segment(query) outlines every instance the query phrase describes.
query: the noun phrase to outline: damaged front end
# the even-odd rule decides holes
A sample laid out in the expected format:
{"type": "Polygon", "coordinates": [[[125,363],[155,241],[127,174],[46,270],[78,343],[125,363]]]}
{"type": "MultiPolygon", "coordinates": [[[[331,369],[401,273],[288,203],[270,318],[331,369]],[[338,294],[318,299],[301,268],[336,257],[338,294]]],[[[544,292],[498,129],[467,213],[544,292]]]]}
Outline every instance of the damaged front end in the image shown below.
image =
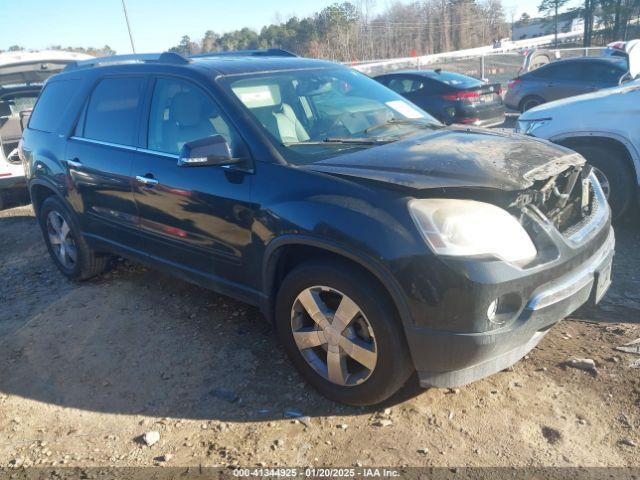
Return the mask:
{"type": "Polygon", "coordinates": [[[615,244],[608,205],[601,187],[591,167],[582,163],[554,172],[546,178],[537,177],[529,188],[516,192],[494,192],[493,202],[510,212],[528,233],[536,249],[536,256],[526,263],[504,261],[498,258],[468,259],[446,259],[447,264],[457,275],[439,284],[439,290],[446,292],[437,298],[429,293],[438,290],[432,286],[419,291],[424,299],[419,309],[415,309],[416,327],[407,335],[422,386],[454,387],[466,384],[501,370],[516,362],[536,346],[553,325],[586,303],[595,304],[601,300],[611,283],[611,270],[615,244]],[[428,337],[436,330],[439,334],[434,342],[428,337]]]}
{"type": "Polygon", "coordinates": [[[569,236],[583,223],[588,221],[598,207],[606,208],[607,204],[601,205],[595,197],[596,193],[594,185],[600,188],[593,174],[593,167],[585,164],[571,167],[544,180],[539,180],[534,183],[533,187],[520,193],[511,206],[523,211],[527,207],[540,217],[549,221],[561,232],[569,236]]]}
{"type": "Polygon", "coordinates": [[[609,218],[609,206],[591,165],[583,163],[572,166],[545,179],[536,179],[531,188],[518,193],[509,208],[519,219],[536,243],[540,243],[541,234],[552,228],[570,245],[576,246],[585,243],[596,231],[600,231],[609,218]]]}

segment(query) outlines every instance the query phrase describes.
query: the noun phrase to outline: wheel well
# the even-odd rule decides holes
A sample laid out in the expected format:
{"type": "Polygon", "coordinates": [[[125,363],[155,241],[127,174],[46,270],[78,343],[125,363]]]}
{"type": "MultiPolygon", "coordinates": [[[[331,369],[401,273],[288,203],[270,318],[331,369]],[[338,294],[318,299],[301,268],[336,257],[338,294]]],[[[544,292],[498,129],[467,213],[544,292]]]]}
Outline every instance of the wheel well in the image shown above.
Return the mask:
{"type": "Polygon", "coordinates": [[[611,150],[619,154],[635,177],[637,172],[632,158],[626,146],[618,140],[606,137],[588,136],[590,137],[574,137],[564,139],[558,142],[561,145],[574,150],[586,146],[597,146],[611,150]]]}
{"type": "Polygon", "coordinates": [[[38,215],[40,207],[46,198],[50,196],[55,195],[54,191],[48,187],[41,185],[36,184],[31,188],[30,193],[32,202],[36,215],[38,215]]]}
{"type": "Polygon", "coordinates": [[[381,293],[386,296],[392,306],[402,319],[398,306],[389,290],[375,273],[358,262],[344,255],[319,247],[307,245],[294,244],[280,247],[271,255],[268,266],[265,281],[265,291],[268,295],[269,301],[267,316],[272,320],[277,294],[282,282],[289,272],[302,263],[312,260],[324,260],[342,264],[349,268],[357,270],[371,278],[377,285],[381,293]]]}

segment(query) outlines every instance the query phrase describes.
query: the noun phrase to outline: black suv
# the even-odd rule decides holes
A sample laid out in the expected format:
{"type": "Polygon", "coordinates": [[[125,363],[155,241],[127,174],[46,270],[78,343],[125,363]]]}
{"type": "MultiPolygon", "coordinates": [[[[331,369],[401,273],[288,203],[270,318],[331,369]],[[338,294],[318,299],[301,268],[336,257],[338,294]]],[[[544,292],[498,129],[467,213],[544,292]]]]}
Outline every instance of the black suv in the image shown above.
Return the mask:
{"type": "Polygon", "coordinates": [[[58,268],[69,278],[83,280],[103,272],[112,254],[131,258],[258,307],[276,328],[280,340],[296,366],[314,387],[331,399],[355,405],[375,404],[391,396],[416,369],[422,385],[449,387],[465,384],[510,366],[534,347],[551,326],[586,302],[598,302],[609,285],[614,243],[609,210],[598,182],[580,155],[544,141],[479,129],[446,127],[389,89],[362,74],[333,63],[261,51],[186,59],[176,54],[115,57],[75,64],[47,81],[25,131],[20,150],[33,203],[49,251],[58,268]]]}

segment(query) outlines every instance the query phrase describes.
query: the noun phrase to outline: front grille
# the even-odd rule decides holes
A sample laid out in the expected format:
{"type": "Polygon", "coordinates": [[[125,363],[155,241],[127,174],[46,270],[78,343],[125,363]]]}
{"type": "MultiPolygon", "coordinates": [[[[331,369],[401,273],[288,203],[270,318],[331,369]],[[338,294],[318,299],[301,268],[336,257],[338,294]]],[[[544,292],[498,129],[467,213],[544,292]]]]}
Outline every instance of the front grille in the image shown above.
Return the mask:
{"type": "Polygon", "coordinates": [[[602,207],[599,203],[596,196],[591,193],[591,201],[590,212],[586,215],[579,221],[572,225],[567,226],[564,230],[561,230],[561,232],[564,236],[569,238],[578,233],[595,219],[598,215],[599,211],[602,207]]]}
{"type": "Polygon", "coordinates": [[[574,167],[552,178],[542,182],[536,188],[538,195],[536,205],[541,213],[565,236],[569,236],[578,229],[594,215],[597,208],[593,187],[589,178],[590,168],[574,167]]]}
{"type": "MultiPolygon", "coordinates": [[[[575,166],[549,179],[536,182],[533,188],[521,194],[516,201],[516,206],[521,208],[526,207],[535,211],[537,215],[553,225],[564,237],[573,242],[580,242],[602,223],[607,217],[606,199],[590,167],[575,166]]],[[[527,223],[523,220],[523,225],[527,228],[527,223]]]]}

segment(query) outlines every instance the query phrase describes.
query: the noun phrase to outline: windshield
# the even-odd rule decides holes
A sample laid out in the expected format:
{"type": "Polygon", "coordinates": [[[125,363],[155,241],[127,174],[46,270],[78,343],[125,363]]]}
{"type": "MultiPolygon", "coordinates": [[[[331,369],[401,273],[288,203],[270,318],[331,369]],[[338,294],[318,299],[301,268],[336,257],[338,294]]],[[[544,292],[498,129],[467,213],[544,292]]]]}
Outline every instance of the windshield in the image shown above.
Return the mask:
{"type": "Polygon", "coordinates": [[[384,86],[360,73],[344,68],[273,72],[257,75],[224,78],[223,82],[264,128],[287,161],[297,164],[310,163],[339,154],[347,150],[363,149],[390,142],[418,133],[426,128],[437,128],[441,126],[437,120],[384,86]]]}

